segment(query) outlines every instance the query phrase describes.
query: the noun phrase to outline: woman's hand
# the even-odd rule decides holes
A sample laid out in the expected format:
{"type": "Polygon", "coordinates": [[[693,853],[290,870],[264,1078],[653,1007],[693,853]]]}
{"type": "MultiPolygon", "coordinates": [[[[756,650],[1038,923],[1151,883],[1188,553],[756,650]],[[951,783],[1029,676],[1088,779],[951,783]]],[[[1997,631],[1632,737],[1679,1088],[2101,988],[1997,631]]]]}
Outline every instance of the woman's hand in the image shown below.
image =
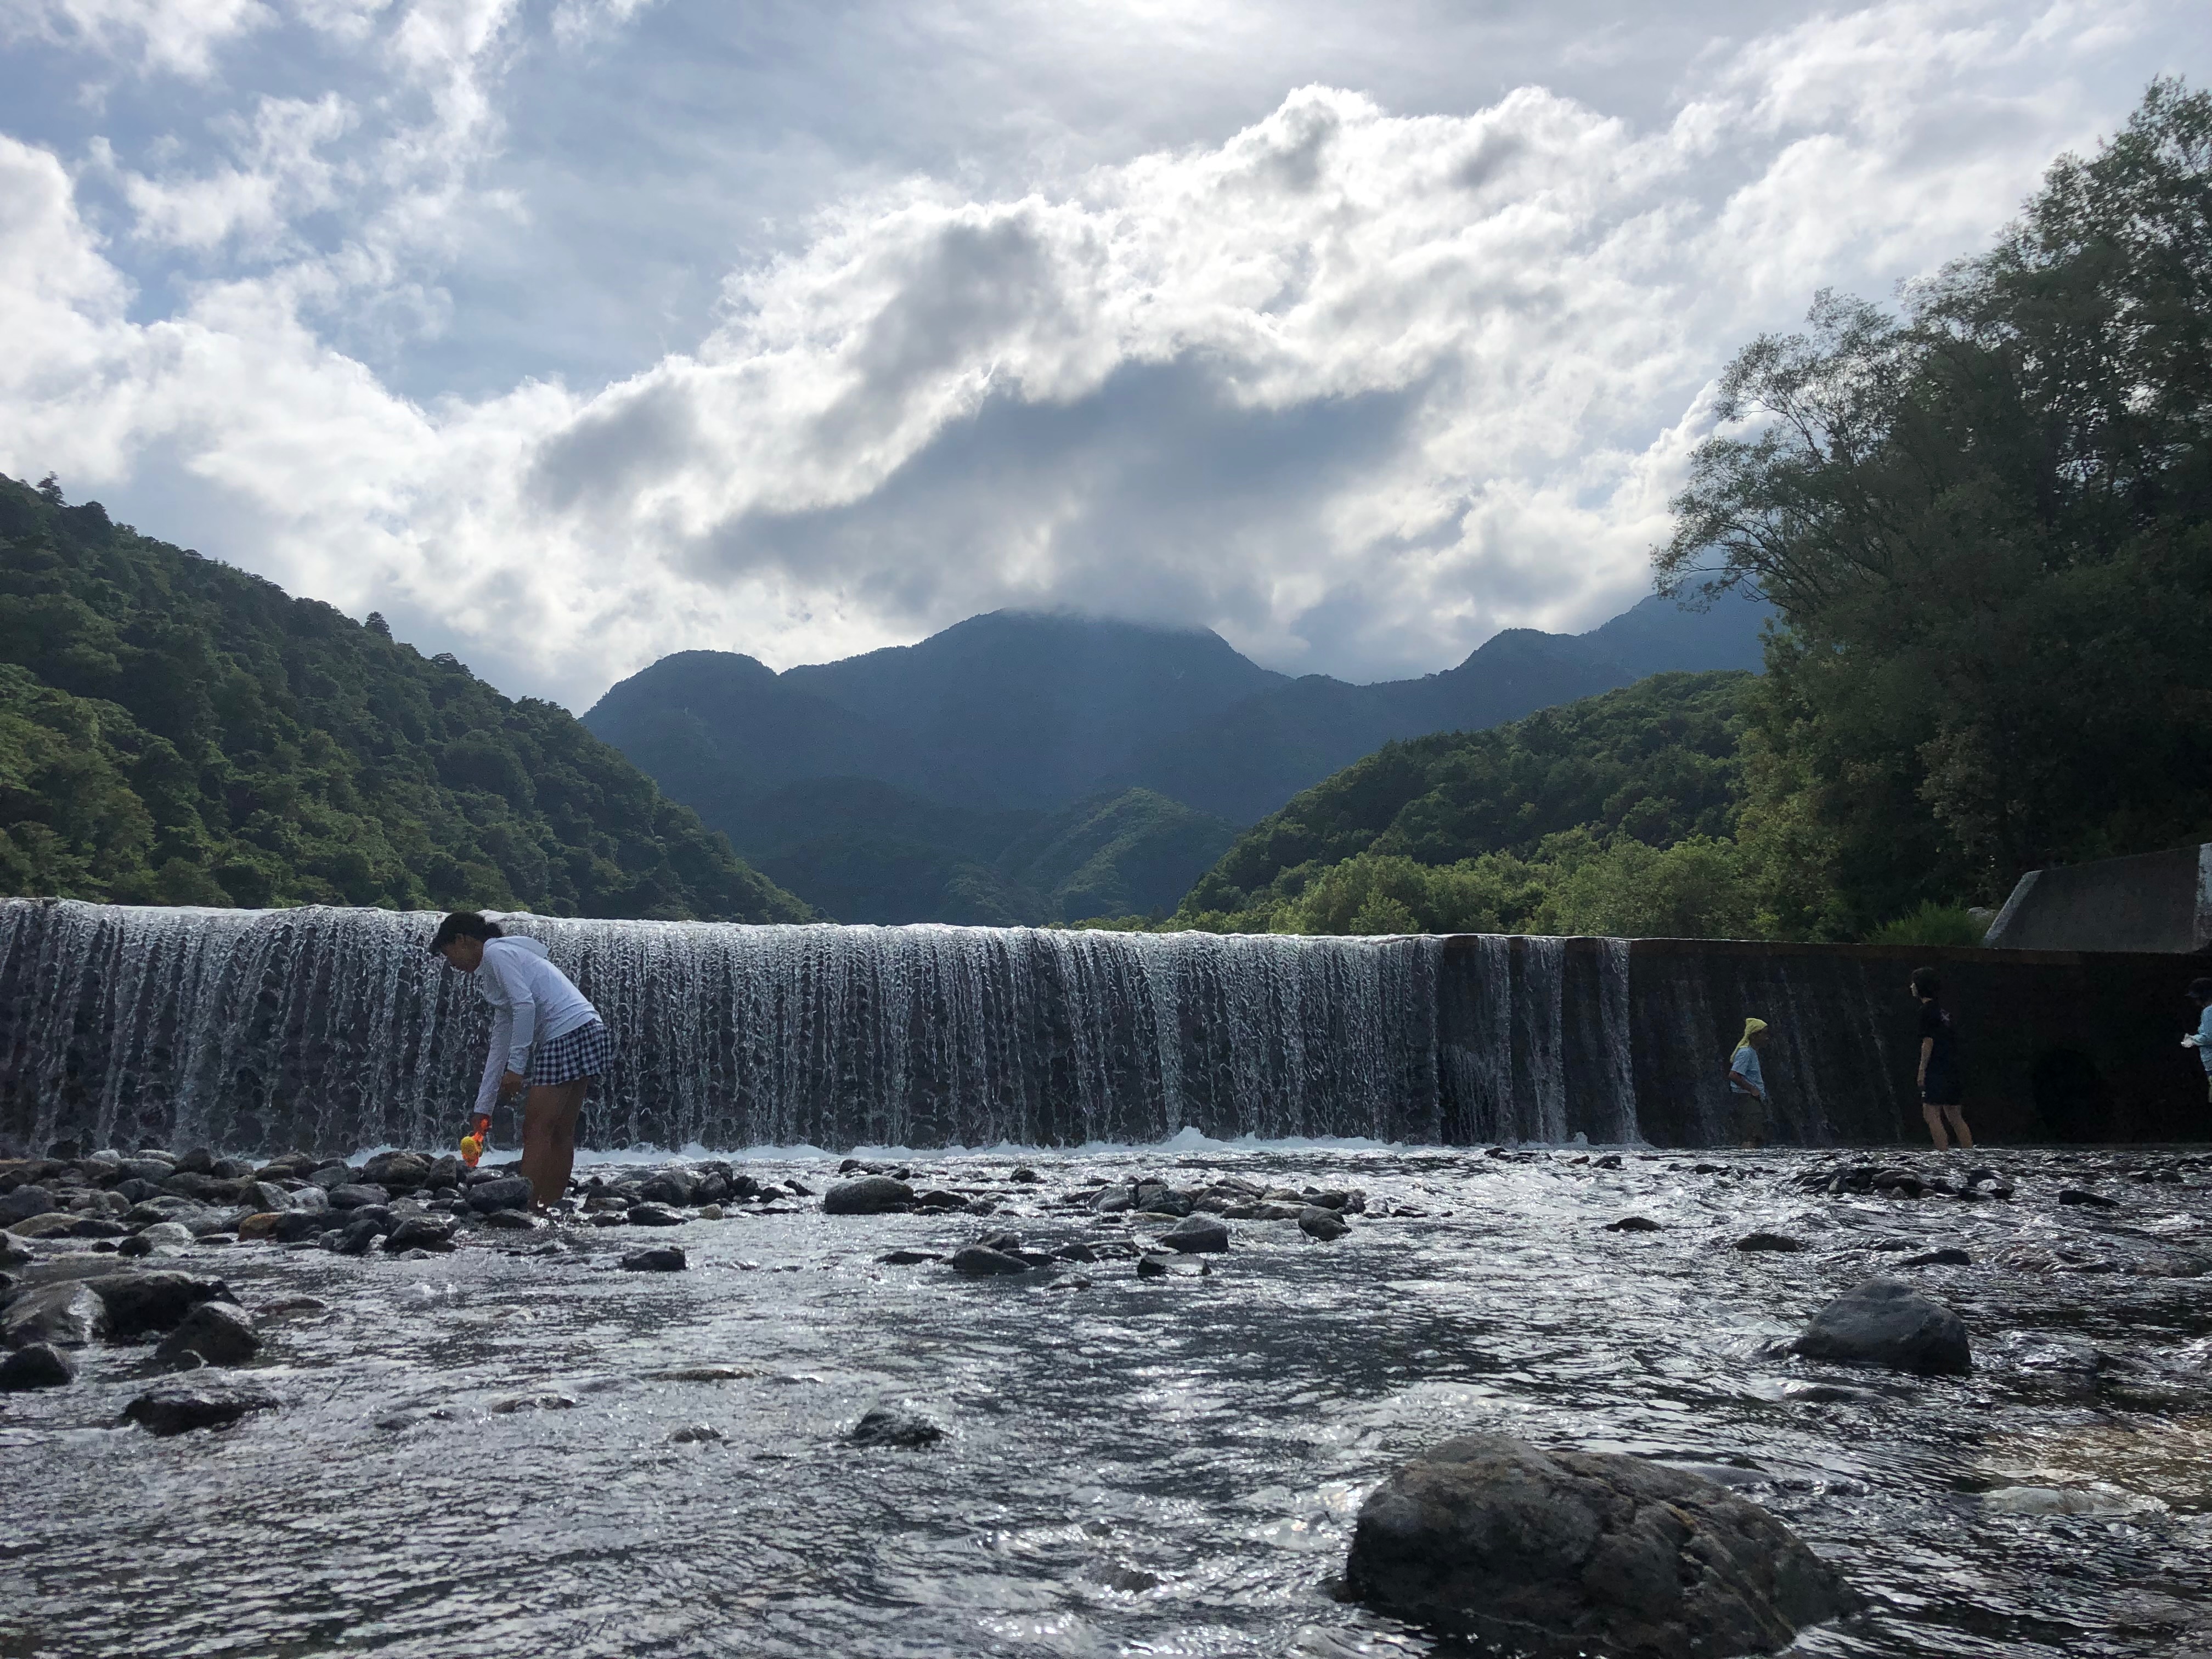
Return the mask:
{"type": "Polygon", "coordinates": [[[498,1086],[499,1097],[504,1101],[523,1091],[526,1085],[525,1075],[511,1071],[504,1073],[498,1086]]]}

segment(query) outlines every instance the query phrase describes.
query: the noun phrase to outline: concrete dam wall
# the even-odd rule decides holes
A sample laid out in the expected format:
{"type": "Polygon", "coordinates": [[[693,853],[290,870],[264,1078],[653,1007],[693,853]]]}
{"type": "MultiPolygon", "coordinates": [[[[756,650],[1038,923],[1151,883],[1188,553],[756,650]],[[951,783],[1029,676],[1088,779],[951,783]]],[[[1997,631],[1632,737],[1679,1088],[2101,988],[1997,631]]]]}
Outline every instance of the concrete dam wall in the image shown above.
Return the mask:
{"type": "MultiPolygon", "coordinates": [[[[1190,1128],[1218,1139],[1338,1136],[1432,1144],[1571,1140],[1699,1147],[1729,1142],[1724,1059],[1747,1013],[1769,1020],[1773,1139],[1808,1146],[1918,1139],[1911,967],[1942,966],[1960,1034],[1970,1121],[1989,1139],[2196,1139],[2207,1133],[2202,1071],[2177,1040],[2191,1020],[2179,994],[2193,969],[2174,957],[1483,936],[1370,939],[1131,934],[947,927],[752,927],[512,917],[511,929],[538,937],[607,1018],[618,1057],[586,1108],[582,1135],[598,1146],[1148,1144],[1190,1128]]],[[[465,980],[424,952],[434,915],[316,908],[268,912],[174,909],[0,900],[0,1152],[44,1152],[54,1145],[209,1145],[240,1152],[445,1144],[458,1136],[481,1066],[489,1017],[465,980]]]]}

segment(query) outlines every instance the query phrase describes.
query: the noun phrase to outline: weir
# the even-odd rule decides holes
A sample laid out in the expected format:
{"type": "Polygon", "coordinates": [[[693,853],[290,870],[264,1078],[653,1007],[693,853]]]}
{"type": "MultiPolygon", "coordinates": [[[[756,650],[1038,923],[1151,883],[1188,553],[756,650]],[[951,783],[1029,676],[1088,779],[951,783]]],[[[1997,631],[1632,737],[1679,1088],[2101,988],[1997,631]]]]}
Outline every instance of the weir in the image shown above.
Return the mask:
{"type": "MultiPolygon", "coordinates": [[[[1119,933],[939,927],[770,927],[510,917],[503,924],[540,939],[607,1018],[617,1054],[581,1125],[591,1145],[678,1147],[1151,1144],[1189,1129],[1215,1139],[1351,1137],[1413,1143],[1565,1142],[1724,1145],[1729,1137],[1722,1060],[1746,1012],[1771,1020],[1775,1139],[1808,1145],[1899,1140],[1917,1134],[1909,967],[1944,961],[1969,1054],[1969,1112],[1991,1135],[2105,1139],[2203,1133],[2197,1073],[2153,1010],[2188,977],[2175,958],[1493,936],[1371,939],[1119,933]]],[[[468,981],[424,951],[435,915],[313,907],[259,913],[0,900],[0,1148],[200,1144],[242,1152],[449,1143],[471,1100],[490,1020],[468,981]]]]}

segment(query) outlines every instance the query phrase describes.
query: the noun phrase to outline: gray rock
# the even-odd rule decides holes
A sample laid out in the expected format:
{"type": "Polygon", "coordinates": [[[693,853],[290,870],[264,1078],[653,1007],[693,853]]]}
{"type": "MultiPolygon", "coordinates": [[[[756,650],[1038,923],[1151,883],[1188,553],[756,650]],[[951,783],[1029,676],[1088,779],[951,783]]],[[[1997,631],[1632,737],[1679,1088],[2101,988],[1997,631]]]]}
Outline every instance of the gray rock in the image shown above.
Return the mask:
{"type": "Polygon", "coordinates": [[[955,1252],[950,1264],[956,1272],[977,1276],[1018,1274],[1031,1271],[1030,1264],[1017,1256],[984,1245],[972,1245],[955,1252]]]}
{"type": "Polygon", "coordinates": [[[896,1249],[877,1258],[878,1265],[915,1265],[945,1261],[945,1257],[939,1253],[905,1249],[896,1249]]]}
{"type": "Polygon", "coordinates": [[[179,1223],[165,1221],[155,1223],[141,1229],[138,1235],[151,1250],[179,1250],[188,1248],[195,1237],[190,1229],[179,1223]]]}
{"type": "Polygon", "coordinates": [[[632,1224],[655,1226],[683,1225],[687,1218],[659,1203],[648,1201],[635,1204],[626,1212],[628,1221],[632,1224]]]}
{"type": "Polygon", "coordinates": [[[621,1259],[620,1267],[624,1272],[664,1272],[684,1271],[687,1266],[686,1254],[682,1248],[674,1245],[644,1249],[629,1253],[621,1259]]]}
{"type": "Polygon", "coordinates": [[[10,1347],[47,1346],[84,1346],[108,1332],[109,1323],[105,1304],[88,1283],[64,1283],[34,1287],[15,1297],[0,1317],[0,1340],[10,1347]]]}
{"type": "Polygon", "coordinates": [[[342,1185],[354,1183],[360,1173],[341,1161],[324,1165],[312,1171],[306,1178],[310,1182],[328,1190],[342,1185]]]}
{"type": "Polygon", "coordinates": [[[94,1279],[90,1285],[103,1303],[112,1334],[120,1340],[173,1329],[182,1323],[195,1308],[210,1302],[234,1303],[236,1299],[222,1280],[174,1271],[124,1273],[94,1279]]]}
{"type": "Polygon", "coordinates": [[[248,1315],[231,1304],[210,1301],[195,1306],[155,1349],[156,1361],[175,1363],[191,1354],[210,1365],[228,1366],[243,1364],[258,1353],[261,1341],[248,1315]]]}
{"type": "Polygon", "coordinates": [[[1227,1252],[1231,1245],[1228,1227],[1221,1221],[1210,1216],[1193,1214],[1188,1216],[1159,1236],[1158,1243],[1182,1254],[1227,1252]]]}
{"type": "Polygon", "coordinates": [[[329,1189],[326,1200],[331,1209],[344,1211],[368,1206],[387,1206],[391,1196],[389,1191],[381,1186],[366,1183],[349,1183],[329,1189]]]}
{"type": "Polygon", "coordinates": [[[671,1168],[657,1170],[638,1184],[639,1196],[646,1200],[671,1209],[687,1206],[692,1202],[696,1182],[687,1171],[671,1168]]]}
{"type": "Polygon", "coordinates": [[[1483,1435],[1449,1440],[1399,1468],[1361,1506],[1345,1576],[1349,1596],[1388,1614],[1521,1653],[1598,1652],[1649,1659],[1718,1659],[1784,1647],[1800,1628],[1850,1610],[1856,1600],[1838,1575],[1765,1510],[1703,1477],[1627,1455],[1541,1449],[1511,1437],[1483,1435]]]}
{"type": "Polygon", "coordinates": [[[386,1239],[384,1248],[389,1253],[416,1249],[436,1252],[449,1252],[456,1248],[453,1239],[453,1224],[447,1219],[421,1214],[401,1220],[386,1239]]]}
{"type": "Polygon", "coordinates": [[[1134,1208],[1134,1196],[1127,1188],[1110,1187],[1100,1192],[1092,1200],[1090,1206],[1094,1214],[1105,1214],[1126,1212],[1134,1208]]]}
{"type": "Polygon", "coordinates": [[[848,1437],[855,1446],[919,1449],[936,1444],[944,1438],[944,1429],[932,1421],[897,1407],[878,1406],[865,1413],[848,1437]]]}
{"type": "Polygon", "coordinates": [[[1734,1249],[1746,1252],[1801,1252],[1807,1249],[1805,1243],[1790,1236],[1768,1231],[1754,1231],[1735,1241],[1734,1249]]]}
{"type": "Polygon", "coordinates": [[[1962,1266],[1972,1265],[1972,1257],[1966,1250],[1955,1247],[1944,1247],[1902,1258],[1896,1264],[1899,1268],[1934,1265],[1962,1266]]]}
{"type": "Polygon", "coordinates": [[[2089,1190],[2069,1188],[2061,1190],[2057,1201],[2063,1206],[2080,1206],[2104,1208],[2121,1208],[2120,1200],[2089,1190]]]}
{"type": "Polygon", "coordinates": [[[1349,1224],[1335,1209],[1310,1205],[1302,1209],[1297,1217],[1298,1226],[1304,1234],[1321,1242],[1332,1242],[1346,1235],[1350,1230],[1349,1224]]]}
{"type": "Polygon", "coordinates": [[[507,1231],[537,1231],[542,1224],[537,1217],[526,1210],[513,1209],[501,1209],[482,1216],[479,1224],[488,1229],[507,1231]]]}
{"type": "Polygon", "coordinates": [[[76,1378],[74,1365],[52,1346],[38,1342],[19,1349],[0,1361],[0,1392],[26,1391],[66,1385],[76,1378]]]}
{"type": "Polygon", "coordinates": [[[154,1390],[133,1399],[124,1409],[123,1420],[139,1425],[153,1435],[166,1437],[200,1430],[228,1426],[252,1412],[274,1409],[277,1403],[272,1396],[258,1390],[236,1389],[220,1391],[195,1388],[173,1388],[154,1390]]]}
{"type": "Polygon", "coordinates": [[[831,1186],[823,1197],[823,1209],[825,1214],[854,1215],[890,1212],[911,1207],[915,1197],[908,1184],[890,1176],[869,1175],[831,1186]]]}
{"type": "Polygon", "coordinates": [[[465,1190],[470,1208],[480,1214],[516,1209],[527,1210],[532,1203],[533,1189],[528,1179],[519,1176],[502,1176],[473,1184],[465,1190]]]}
{"type": "Polygon", "coordinates": [[[9,1226],[29,1218],[59,1210],[63,1207],[46,1187],[38,1184],[26,1184],[0,1196],[0,1227],[9,1226]]]}
{"type": "Polygon", "coordinates": [[[1878,1278],[1866,1281],[1821,1308],[1792,1346],[1796,1352],[1808,1358],[1875,1364],[1926,1375],[1963,1375],[1972,1369],[1970,1346],[1965,1325],[1954,1310],[1923,1296],[1903,1281],[1878,1278]]]}
{"type": "Polygon", "coordinates": [[[9,1224],[7,1231],[18,1237],[40,1238],[67,1236],[76,1225],[78,1219],[66,1210],[55,1209],[9,1224]]]}
{"type": "Polygon", "coordinates": [[[394,1151],[376,1155],[366,1161],[362,1171],[362,1181],[393,1191],[410,1191],[424,1184],[434,1161],[424,1153],[405,1151],[394,1151]]]}

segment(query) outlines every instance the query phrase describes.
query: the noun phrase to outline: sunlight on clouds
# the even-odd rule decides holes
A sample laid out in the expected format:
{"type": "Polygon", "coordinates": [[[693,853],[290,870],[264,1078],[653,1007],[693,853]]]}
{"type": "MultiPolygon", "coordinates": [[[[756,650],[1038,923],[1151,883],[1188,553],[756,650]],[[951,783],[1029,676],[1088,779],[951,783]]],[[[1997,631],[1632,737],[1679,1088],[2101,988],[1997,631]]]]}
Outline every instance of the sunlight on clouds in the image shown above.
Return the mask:
{"type": "Polygon", "coordinates": [[[0,36],[29,37],[82,46],[133,67],[202,78],[210,73],[215,51],[235,37],[275,21],[275,13],[256,0],[0,0],[0,36]]]}
{"type": "MultiPolygon", "coordinates": [[[[1705,60],[1671,120],[1644,128],[1533,86],[1465,115],[1396,115],[1358,92],[1308,86],[1215,143],[1147,154],[992,200],[927,179],[830,204],[786,254],[727,277],[721,325],[623,380],[592,389],[532,379],[499,395],[410,402],[344,349],[386,314],[434,328],[443,251],[528,204],[482,189],[478,165],[504,141],[499,79],[526,24],[508,0],[422,0],[374,18],[360,45],[391,76],[382,96],[264,99],[230,130],[228,163],[173,175],[115,169],[139,240],[260,259],[191,287],[169,315],[140,323],[53,154],[0,139],[0,301],[32,347],[0,368],[0,469],[59,472],[77,495],[161,459],[239,505],[254,568],[353,610],[413,608],[578,706],[651,657],[693,645],[748,650],[781,665],[896,642],[996,605],[1059,604],[1213,626],[1273,665],[1374,676],[1443,667],[1503,624],[1584,627],[1636,599],[1717,368],[1750,332],[1791,321],[1831,282],[1875,292],[1966,250],[2007,216],[2053,152],[2112,123],[2067,89],[2065,59],[2109,18],[2063,9],[2027,17],[1902,3],[1795,27],[1705,60]],[[319,251],[290,239],[298,216],[338,205],[347,234],[319,251]]],[[[566,1],[551,27],[564,44],[622,25],[639,7],[566,1]]]]}

